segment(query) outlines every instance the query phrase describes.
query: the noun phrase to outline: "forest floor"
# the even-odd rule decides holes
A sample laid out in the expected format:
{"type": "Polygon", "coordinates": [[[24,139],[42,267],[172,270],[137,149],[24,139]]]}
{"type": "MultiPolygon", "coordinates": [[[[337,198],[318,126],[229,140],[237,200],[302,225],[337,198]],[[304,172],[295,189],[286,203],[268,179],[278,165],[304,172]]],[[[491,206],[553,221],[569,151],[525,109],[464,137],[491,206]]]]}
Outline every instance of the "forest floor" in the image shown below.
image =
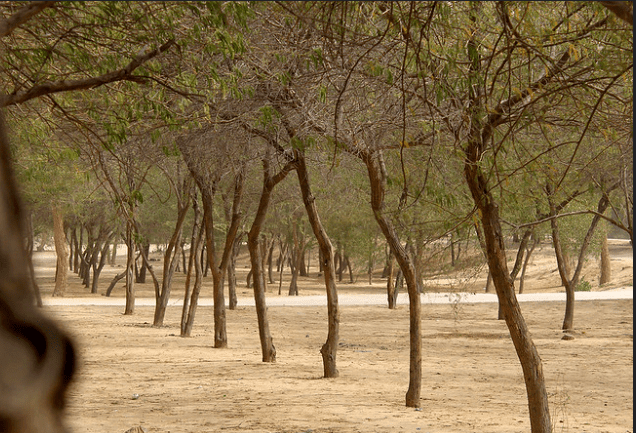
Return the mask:
{"type": "MultiPolygon", "coordinates": [[[[284,283],[278,296],[278,284],[270,285],[268,317],[278,357],[275,363],[262,363],[255,308],[242,301],[253,293],[245,284],[246,266],[239,266],[238,308],[226,311],[228,343],[227,349],[214,349],[213,307],[202,305],[197,311],[192,338],[179,338],[181,308],[171,302],[163,328],[151,327],[154,308],[141,300],[154,297],[152,281],[136,285],[137,306],[133,315],[123,315],[122,305],[91,305],[91,301],[124,298],[121,283],[107,299],[102,294],[122,265],[104,268],[98,294],[90,294],[75,274],[69,274],[68,306],[60,299],[50,297],[54,284],[55,254],[51,252],[34,253],[37,279],[45,302],[44,311],[59,320],[78,342],[79,372],[71,388],[68,409],[69,425],[74,433],[122,433],[131,427],[142,426],[149,432],[279,432],[283,433],[424,432],[530,432],[527,398],[521,369],[504,321],[497,320],[497,305],[493,302],[467,302],[461,293],[484,293],[486,273],[482,267],[426,281],[426,290],[447,294],[451,302],[422,305],[423,348],[421,409],[406,408],[405,399],[409,375],[409,335],[408,308],[405,304],[392,311],[384,305],[340,305],[340,335],[337,361],[340,377],[323,380],[320,349],[328,334],[326,305],[276,306],[275,300],[288,299],[284,283]]],[[[562,340],[563,301],[523,301],[521,307],[543,363],[555,432],[633,433],[633,299],[576,301],[573,340],[562,340]]],[[[612,281],[599,288],[597,259],[589,259],[583,275],[595,292],[633,289],[633,253],[628,241],[610,241],[612,281]]],[[[545,246],[535,251],[526,275],[525,294],[562,293],[552,250],[545,246]]],[[[370,286],[365,275],[338,284],[339,295],[385,295],[386,280],[377,275],[370,286]]],[[[300,278],[300,296],[324,294],[324,284],[312,267],[308,277],[300,278]]],[[[183,274],[175,279],[172,300],[183,298],[183,274]]],[[[202,291],[203,299],[211,297],[211,278],[207,278],[202,291]]]]}

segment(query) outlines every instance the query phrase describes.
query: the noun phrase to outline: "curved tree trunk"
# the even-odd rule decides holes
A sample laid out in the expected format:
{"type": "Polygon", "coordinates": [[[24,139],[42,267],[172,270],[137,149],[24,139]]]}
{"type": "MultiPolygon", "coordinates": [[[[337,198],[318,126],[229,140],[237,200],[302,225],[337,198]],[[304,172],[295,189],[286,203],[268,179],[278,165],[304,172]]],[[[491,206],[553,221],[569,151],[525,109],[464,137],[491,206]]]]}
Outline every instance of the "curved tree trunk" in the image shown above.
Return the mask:
{"type": "Polygon", "coordinates": [[[328,323],[328,336],[320,351],[323,359],[324,377],[329,378],[337,377],[336,358],[339,333],[339,315],[333,249],[332,244],[320,220],[313,195],[310,188],[309,179],[304,156],[300,151],[296,150],[295,155],[298,161],[297,173],[304,204],[310,224],[322,253],[325,283],[327,295],[328,323]]]}
{"type": "Polygon", "coordinates": [[[269,162],[269,150],[263,161],[263,171],[264,177],[261,195],[255,217],[249,232],[247,242],[252,270],[253,279],[254,283],[253,288],[262,354],[262,358],[263,362],[274,362],[276,359],[276,352],[270,332],[266,304],[263,262],[260,256],[261,252],[259,240],[261,230],[269,204],[273,189],[279,182],[283,180],[290,171],[296,167],[293,161],[287,163],[279,173],[274,176],[271,176],[269,162]]]}
{"type": "Polygon", "coordinates": [[[499,221],[498,208],[488,191],[487,182],[478,168],[478,163],[480,156],[477,143],[473,142],[467,148],[467,157],[465,165],[465,177],[472,194],[474,201],[480,212],[486,247],[486,252],[490,273],[498,296],[501,309],[522,367],[527,391],[532,433],[550,433],[551,427],[548,398],[543,373],[541,360],[529,332],[515,294],[513,281],[507,269],[504,241],[499,221]]]}
{"type": "Polygon", "coordinates": [[[406,407],[420,407],[422,372],[421,299],[418,291],[415,268],[409,255],[399,240],[398,236],[391,222],[384,214],[384,202],[386,179],[386,171],[381,151],[375,151],[361,156],[367,167],[371,188],[371,203],[375,218],[388,243],[390,248],[398,263],[406,281],[409,296],[410,342],[410,350],[409,385],[406,395],[406,407]]]}
{"type": "Polygon", "coordinates": [[[113,278],[107,289],[105,293],[105,296],[109,297],[110,296],[112,291],[117,283],[118,282],[126,276],[126,271],[124,271],[113,278]]]}

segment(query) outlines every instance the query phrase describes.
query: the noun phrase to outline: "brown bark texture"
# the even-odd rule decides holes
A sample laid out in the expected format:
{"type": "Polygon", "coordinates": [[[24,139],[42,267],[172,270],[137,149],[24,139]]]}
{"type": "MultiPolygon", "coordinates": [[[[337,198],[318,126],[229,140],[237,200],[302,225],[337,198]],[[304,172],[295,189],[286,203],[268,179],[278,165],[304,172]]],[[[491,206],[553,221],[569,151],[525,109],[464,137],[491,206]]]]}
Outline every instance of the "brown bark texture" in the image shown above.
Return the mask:
{"type": "Polygon", "coordinates": [[[402,245],[396,232],[391,222],[384,214],[384,202],[386,179],[386,171],[381,150],[362,154],[361,156],[367,168],[371,189],[371,203],[375,218],[390,247],[392,253],[397,261],[406,281],[409,298],[409,309],[410,323],[409,327],[410,347],[409,385],[406,395],[406,407],[420,407],[422,372],[421,299],[418,291],[415,268],[410,256],[402,245]]]}
{"type": "Polygon", "coordinates": [[[339,314],[333,246],[320,220],[314,197],[311,191],[304,154],[296,149],[295,155],[298,162],[296,170],[304,205],[313,231],[322,255],[324,271],[324,277],[327,295],[328,325],[328,336],[320,351],[323,359],[324,377],[329,378],[337,377],[339,373],[336,367],[336,361],[339,333],[339,314]]]}
{"type": "Polygon", "coordinates": [[[253,281],[253,290],[258,323],[263,362],[274,362],[276,359],[276,352],[271,335],[267,315],[267,311],[265,293],[265,279],[259,239],[261,230],[267,211],[273,189],[294,167],[293,163],[289,163],[276,175],[271,177],[269,162],[269,154],[263,159],[263,171],[264,175],[263,186],[259,203],[253,223],[248,234],[248,247],[252,269],[253,281]]]}
{"type": "Polygon", "coordinates": [[[63,223],[63,216],[58,206],[52,205],[52,212],[54,227],[54,240],[57,259],[57,269],[53,296],[64,296],[67,285],[68,265],[69,255],[63,223]]]}
{"type": "Polygon", "coordinates": [[[610,255],[609,251],[608,244],[607,234],[605,234],[602,241],[600,258],[601,256],[600,265],[600,275],[599,284],[602,285],[608,283],[611,279],[611,270],[610,255]]]}

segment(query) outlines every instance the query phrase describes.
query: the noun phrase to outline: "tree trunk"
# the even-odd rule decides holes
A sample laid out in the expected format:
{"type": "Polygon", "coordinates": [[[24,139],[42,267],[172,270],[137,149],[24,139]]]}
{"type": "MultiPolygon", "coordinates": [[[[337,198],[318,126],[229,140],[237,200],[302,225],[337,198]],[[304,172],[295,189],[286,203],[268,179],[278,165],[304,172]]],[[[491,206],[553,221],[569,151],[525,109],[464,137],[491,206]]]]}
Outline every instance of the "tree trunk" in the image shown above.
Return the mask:
{"type": "Polygon", "coordinates": [[[515,294],[513,282],[507,269],[504,241],[499,221],[498,208],[489,192],[486,179],[478,168],[481,155],[478,150],[479,146],[476,142],[471,142],[466,150],[465,177],[476,205],[480,212],[486,246],[486,253],[491,276],[498,296],[500,305],[523,371],[527,391],[532,433],[551,433],[551,425],[548,398],[543,373],[541,360],[529,332],[515,294]]]}
{"type": "Polygon", "coordinates": [[[79,239],[75,249],[75,252],[73,260],[74,260],[74,271],[77,275],[79,273],[81,264],[81,257],[83,245],[83,228],[81,224],[80,224],[78,228],[79,230],[79,239]]]}
{"type": "Polygon", "coordinates": [[[292,274],[289,288],[288,293],[289,296],[297,296],[299,295],[297,282],[300,271],[300,262],[302,259],[302,250],[304,247],[304,238],[299,239],[301,240],[296,239],[297,244],[292,248],[292,253],[290,259],[291,270],[292,274]]]}
{"type": "Polygon", "coordinates": [[[228,289],[229,299],[229,309],[232,310],[236,309],[238,303],[236,291],[236,259],[239,254],[241,244],[242,234],[241,236],[237,236],[234,242],[228,265],[227,274],[228,289]]]}
{"type": "Polygon", "coordinates": [[[391,252],[388,260],[387,279],[387,287],[388,309],[395,309],[397,306],[397,299],[398,291],[394,284],[394,276],[395,272],[394,261],[394,256],[391,252]]]}
{"type": "Polygon", "coordinates": [[[203,252],[202,248],[203,244],[204,227],[201,226],[195,242],[191,248],[194,248],[194,256],[191,262],[194,264],[195,274],[195,279],[194,283],[188,304],[187,311],[185,301],[184,304],[184,310],[182,314],[182,324],[181,337],[190,337],[195,315],[198,304],[198,300],[202,283],[203,271],[201,264],[200,256],[203,256],[203,252]]]}
{"type": "MultiPolygon", "coordinates": [[[[137,278],[136,283],[144,284],[146,283],[146,279],[147,267],[146,262],[142,260],[141,266],[139,267],[139,271],[136,278],[137,278]]],[[[150,244],[146,241],[141,245],[140,250],[143,249],[143,254],[147,257],[149,256],[150,244]]]]}
{"type": "Polygon", "coordinates": [[[383,234],[405,277],[409,296],[409,311],[410,325],[409,329],[410,339],[410,350],[409,385],[406,395],[406,407],[420,407],[422,372],[421,302],[416,279],[414,266],[407,252],[400,242],[397,234],[391,222],[384,214],[384,202],[386,179],[386,171],[381,151],[374,151],[360,155],[367,168],[371,189],[371,203],[375,218],[383,234]]]}
{"type": "Polygon", "coordinates": [[[134,289],[135,279],[134,271],[135,259],[135,248],[133,224],[132,221],[127,221],[126,234],[126,238],[127,254],[125,276],[126,280],[125,289],[126,298],[124,315],[130,315],[134,313],[135,295],[134,289]]]}
{"type": "Polygon", "coordinates": [[[339,333],[339,315],[333,249],[332,244],[320,220],[314,198],[311,191],[307,169],[303,153],[295,149],[295,155],[298,161],[297,173],[304,204],[309,221],[323,256],[324,276],[327,295],[328,325],[328,336],[320,351],[323,359],[324,377],[329,378],[337,377],[336,359],[339,333]]]}
{"type": "Polygon", "coordinates": [[[117,282],[124,278],[126,275],[126,271],[123,272],[115,276],[109,285],[105,293],[105,296],[109,297],[117,282]]]}
{"type": "Polygon", "coordinates": [[[202,276],[201,261],[200,257],[202,254],[202,242],[204,230],[200,222],[200,213],[196,193],[197,192],[193,192],[193,222],[190,246],[190,252],[186,276],[184,300],[181,319],[181,336],[186,337],[190,336],[198,302],[198,297],[200,292],[202,276]],[[195,274],[195,280],[192,290],[190,290],[191,276],[194,268],[195,274]]]}
{"type": "Polygon", "coordinates": [[[347,271],[348,269],[349,277],[349,282],[353,284],[354,280],[352,268],[350,260],[348,256],[346,255],[344,255],[343,265],[346,266],[347,271]]]}
{"type": "Polygon", "coordinates": [[[52,213],[54,225],[54,240],[57,259],[57,269],[55,283],[55,287],[52,296],[64,296],[67,285],[68,264],[69,256],[63,222],[63,218],[61,212],[58,207],[54,205],[52,208],[52,213]]]}
{"type": "Polygon", "coordinates": [[[183,226],[190,204],[189,200],[190,194],[186,191],[189,187],[189,183],[185,183],[182,193],[178,195],[177,216],[177,220],[170,240],[164,254],[163,272],[160,292],[156,292],[156,304],[153,322],[153,326],[158,327],[162,327],[171,289],[172,279],[179,261],[182,250],[181,248],[182,244],[181,239],[183,226]],[[181,198],[184,194],[187,199],[183,200],[181,198]]]}
{"type": "Polygon", "coordinates": [[[601,256],[600,265],[600,276],[599,285],[603,285],[611,281],[611,270],[610,257],[608,245],[607,233],[605,233],[602,240],[601,251],[600,258],[601,256]]]}
{"type": "MultiPolygon", "coordinates": [[[[266,304],[263,263],[260,256],[261,251],[259,244],[259,239],[261,230],[267,211],[273,189],[279,182],[283,180],[290,171],[296,167],[294,162],[288,162],[279,173],[274,176],[271,175],[269,162],[270,156],[269,149],[263,161],[263,185],[261,195],[255,217],[249,232],[247,242],[253,274],[254,286],[253,290],[258,323],[263,362],[274,362],[276,359],[276,350],[270,332],[266,304]]],[[[281,260],[281,275],[284,265],[284,254],[281,260]]],[[[282,274],[280,280],[282,284],[282,274]]]]}
{"type": "Polygon", "coordinates": [[[35,276],[33,261],[34,240],[34,236],[32,224],[32,218],[31,214],[26,214],[26,231],[27,239],[26,254],[30,287],[37,305],[39,307],[43,306],[40,289],[35,276]]]}
{"type": "Polygon", "coordinates": [[[112,232],[103,244],[100,254],[98,263],[94,268],[93,275],[93,279],[91,289],[91,293],[95,294],[98,290],[98,284],[100,275],[106,263],[109,253],[111,237],[115,234],[112,232]]]}
{"type": "Polygon", "coordinates": [[[550,215],[554,217],[550,220],[551,224],[553,243],[559,271],[562,280],[565,284],[566,296],[566,307],[564,319],[562,327],[563,330],[572,330],[575,302],[575,290],[579,282],[580,277],[585,260],[585,256],[595,230],[601,218],[601,216],[607,209],[610,203],[608,195],[609,191],[604,193],[598,203],[597,211],[580,246],[576,268],[571,278],[567,278],[570,274],[566,268],[568,259],[563,250],[561,243],[556,215],[557,215],[557,208],[552,201],[551,196],[551,189],[548,184],[546,190],[550,207],[550,215]]]}
{"type": "Polygon", "coordinates": [[[527,268],[531,256],[539,242],[539,238],[533,233],[533,240],[531,246],[527,250],[522,269],[519,282],[519,294],[522,294],[524,292],[525,278],[527,268]]]}
{"type": "Polygon", "coordinates": [[[109,265],[111,266],[115,266],[116,262],[117,252],[117,242],[113,242],[112,254],[111,255],[109,259],[109,265]]]}

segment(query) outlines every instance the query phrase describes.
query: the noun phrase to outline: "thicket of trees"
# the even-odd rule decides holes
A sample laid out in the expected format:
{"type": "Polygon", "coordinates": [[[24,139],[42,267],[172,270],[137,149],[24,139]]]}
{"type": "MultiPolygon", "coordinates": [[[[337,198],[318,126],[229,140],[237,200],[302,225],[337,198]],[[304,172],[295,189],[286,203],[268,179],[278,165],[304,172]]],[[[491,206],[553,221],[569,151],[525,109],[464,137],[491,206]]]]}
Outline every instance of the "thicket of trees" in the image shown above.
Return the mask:
{"type": "Polygon", "coordinates": [[[181,335],[191,333],[202,276],[208,268],[214,281],[215,347],[227,346],[224,287],[227,281],[231,309],[236,303],[233,263],[240,243],[246,239],[264,362],[275,361],[276,353],[267,320],[265,290],[273,281],[274,250],[279,252],[279,270],[288,256],[295,277],[303,270],[307,248],[317,247],[328,299],[328,337],[321,350],[325,377],[336,377],[339,315],[336,285],[348,265],[371,270],[380,262],[388,262],[388,305],[395,301],[391,264],[395,262],[408,290],[410,314],[410,378],[405,405],[420,407],[422,343],[420,328],[422,281],[441,239],[448,243],[453,265],[464,241],[472,240],[482,251],[524,373],[533,433],[551,430],[542,365],[515,296],[515,278],[523,271],[536,242],[548,234],[556,251],[559,272],[568,297],[563,330],[573,329],[575,289],[580,282],[583,261],[612,226],[633,238],[633,180],[632,171],[633,65],[632,10],[631,2],[131,2],[3,2],[1,99],[12,134],[13,158],[32,223],[29,237],[55,217],[59,296],[67,270],[76,271],[95,292],[104,263],[113,258],[112,243],[123,242],[128,248],[125,272],[126,314],[134,314],[134,283],[150,272],[156,292],[155,326],[161,326],[177,265],[188,272],[181,335]],[[155,275],[147,257],[149,243],[166,245],[162,276],[155,275]],[[513,237],[520,242],[513,269],[508,269],[505,239],[513,237]]]}

